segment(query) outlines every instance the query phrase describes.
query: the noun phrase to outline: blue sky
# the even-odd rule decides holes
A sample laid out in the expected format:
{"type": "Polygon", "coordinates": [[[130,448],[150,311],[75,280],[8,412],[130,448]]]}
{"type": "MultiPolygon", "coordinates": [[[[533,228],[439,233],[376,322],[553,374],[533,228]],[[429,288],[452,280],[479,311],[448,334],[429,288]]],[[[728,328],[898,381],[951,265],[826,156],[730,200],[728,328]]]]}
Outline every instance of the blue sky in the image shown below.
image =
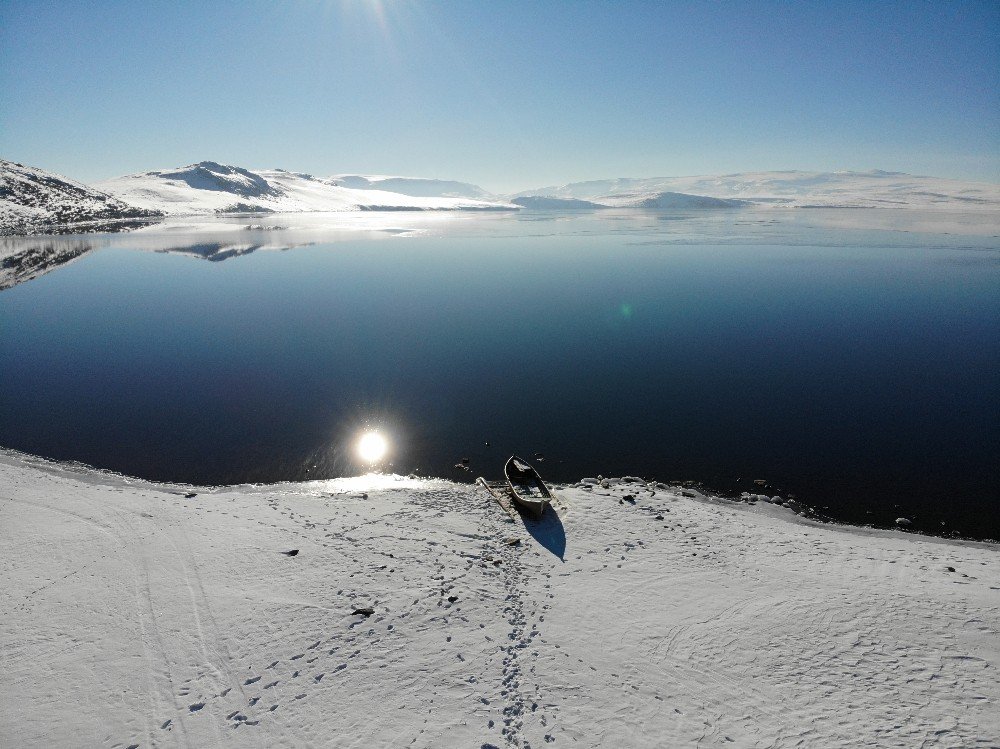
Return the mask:
{"type": "Polygon", "coordinates": [[[502,191],[616,176],[666,176],[774,169],[882,169],[1000,182],[1000,2],[665,2],[350,0],[99,2],[1,0],[0,5],[0,155],[87,181],[207,159],[251,167],[279,167],[322,175],[347,172],[406,174],[461,179],[502,191]]]}

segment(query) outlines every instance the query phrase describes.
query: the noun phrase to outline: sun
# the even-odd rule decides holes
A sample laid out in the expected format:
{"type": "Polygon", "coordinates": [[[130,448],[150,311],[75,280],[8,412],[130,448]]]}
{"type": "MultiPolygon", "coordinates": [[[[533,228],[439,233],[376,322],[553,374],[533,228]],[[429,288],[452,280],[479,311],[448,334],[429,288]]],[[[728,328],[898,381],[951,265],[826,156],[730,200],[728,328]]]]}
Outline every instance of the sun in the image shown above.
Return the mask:
{"type": "Polygon", "coordinates": [[[385,455],[388,448],[388,444],[385,438],[377,432],[372,431],[364,434],[359,440],[357,444],[357,450],[358,454],[363,461],[367,463],[374,463],[382,459],[385,455]]]}

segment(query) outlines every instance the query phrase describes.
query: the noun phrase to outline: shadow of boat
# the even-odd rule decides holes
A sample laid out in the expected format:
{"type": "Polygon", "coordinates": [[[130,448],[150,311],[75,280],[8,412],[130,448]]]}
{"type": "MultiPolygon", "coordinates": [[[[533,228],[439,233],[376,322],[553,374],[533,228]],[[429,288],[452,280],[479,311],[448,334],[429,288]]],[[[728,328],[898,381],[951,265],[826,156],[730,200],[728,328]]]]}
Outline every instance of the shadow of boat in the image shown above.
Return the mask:
{"type": "Polygon", "coordinates": [[[549,504],[541,518],[535,518],[523,512],[518,507],[525,529],[536,542],[561,560],[565,561],[566,538],[565,529],[559,516],[554,507],[549,504]]]}

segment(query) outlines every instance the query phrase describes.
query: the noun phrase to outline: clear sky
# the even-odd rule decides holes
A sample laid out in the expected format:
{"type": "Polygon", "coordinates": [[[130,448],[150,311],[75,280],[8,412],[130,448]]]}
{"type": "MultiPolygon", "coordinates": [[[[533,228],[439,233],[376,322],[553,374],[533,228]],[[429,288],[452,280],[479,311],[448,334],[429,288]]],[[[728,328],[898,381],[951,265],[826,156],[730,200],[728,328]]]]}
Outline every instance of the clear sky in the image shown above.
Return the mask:
{"type": "Polygon", "coordinates": [[[774,169],[881,169],[1000,182],[1000,2],[668,2],[588,2],[584,0],[252,0],[90,1],[0,0],[0,155],[86,181],[208,159],[250,167],[277,167],[313,173],[385,173],[460,179],[500,191],[606,177],[687,175],[774,169]]]}

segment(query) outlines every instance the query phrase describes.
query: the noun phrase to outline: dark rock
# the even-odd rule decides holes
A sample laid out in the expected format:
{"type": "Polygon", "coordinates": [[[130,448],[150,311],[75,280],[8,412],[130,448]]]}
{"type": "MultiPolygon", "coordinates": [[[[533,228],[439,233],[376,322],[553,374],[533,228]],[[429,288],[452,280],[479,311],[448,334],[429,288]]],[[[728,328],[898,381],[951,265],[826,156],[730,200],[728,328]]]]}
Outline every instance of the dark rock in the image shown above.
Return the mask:
{"type": "Polygon", "coordinates": [[[352,615],[360,615],[366,617],[366,618],[374,614],[374,609],[370,607],[363,607],[357,608],[352,612],[352,615]]]}
{"type": "Polygon", "coordinates": [[[186,498],[193,498],[197,496],[197,493],[196,493],[190,492],[192,493],[187,493],[183,496],[186,498]]]}
{"type": "Polygon", "coordinates": [[[453,603],[458,601],[458,596],[452,595],[447,598],[447,599],[449,603],[453,603]]]}
{"type": "Polygon", "coordinates": [[[661,514],[659,514],[655,516],[656,521],[657,520],[664,520],[664,516],[661,514]]]}
{"type": "Polygon", "coordinates": [[[286,551],[281,553],[286,555],[289,556],[295,556],[299,554],[299,550],[297,549],[286,551]]]}

